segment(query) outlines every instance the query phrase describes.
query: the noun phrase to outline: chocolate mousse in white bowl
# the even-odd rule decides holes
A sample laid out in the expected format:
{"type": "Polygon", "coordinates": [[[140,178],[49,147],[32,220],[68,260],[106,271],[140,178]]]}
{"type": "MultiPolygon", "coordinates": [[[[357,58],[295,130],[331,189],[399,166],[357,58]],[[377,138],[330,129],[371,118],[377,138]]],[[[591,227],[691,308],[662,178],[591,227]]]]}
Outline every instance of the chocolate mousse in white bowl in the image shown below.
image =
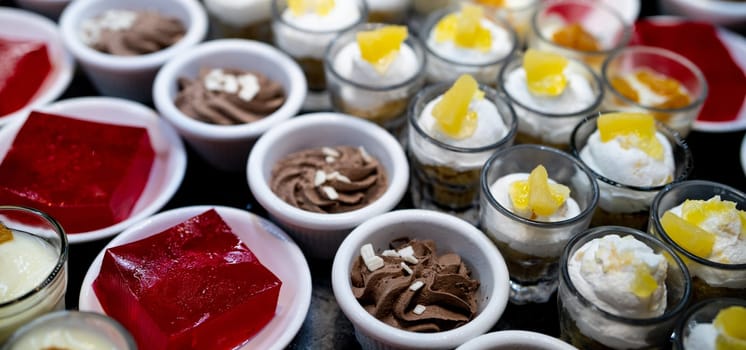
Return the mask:
{"type": "Polygon", "coordinates": [[[290,57],[276,48],[262,42],[238,39],[219,39],[200,44],[185,54],[171,60],[158,72],[153,88],[153,98],[156,108],[198,154],[212,165],[224,171],[243,171],[252,145],[267,130],[286,121],[297,114],[306,96],[306,81],[300,68],[290,57]]]}
{"type": "Polygon", "coordinates": [[[389,132],[374,123],[349,115],[338,113],[325,112],[302,115],[274,127],[262,135],[251,150],[246,168],[248,184],[254,197],[273,219],[293,237],[307,256],[324,259],[331,259],[342,241],[352,229],[364,221],[392,210],[403,198],[409,179],[409,167],[402,146],[389,132]]]}
{"type": "Polygon", "coordinates": [[[165,0],[161,1],[133,0],[125,2],[114,0],[98,0],[94,1],[76,1],[67,6],[60,17],[59,25],[65,44],[79,62],[81,67],[97,90],[103,95],[120,97],[146,103],[151,102],[152,96],[152,85],[156,74],[164,63],[187,52],[206,37],[208,26],[207,14],[202,4],[195,0],[165,0]]]}

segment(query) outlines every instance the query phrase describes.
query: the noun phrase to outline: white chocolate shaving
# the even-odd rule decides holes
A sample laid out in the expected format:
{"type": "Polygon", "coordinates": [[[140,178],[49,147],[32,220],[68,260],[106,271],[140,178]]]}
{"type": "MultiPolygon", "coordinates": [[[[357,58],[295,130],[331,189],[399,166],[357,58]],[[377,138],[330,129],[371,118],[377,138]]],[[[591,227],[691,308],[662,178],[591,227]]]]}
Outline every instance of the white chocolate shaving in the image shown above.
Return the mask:
{"type": "Polygon", "coordinates": [[[329,156],[337,158],[338,156],[339,158],[341,154],[336,150],[332,148],[328,147],[322,147],[322,152],[325,156],[329,156]]]}
{"type": "Polygon", "coordinates": [[[325,159],[326,163],[334,163],[336,160],[336,158],[331,156],[326,156],[325,159]]]}
{"type": "Polygon", "coordinates": [[[382,256],[393,257],[400,257],[400,256],[395,250],[387,249],[388,250],[384,250],[381,254],[382,256]]]}
{"type": "Polygon", "coordinates": [[[321,185],[327,181],[327,178],[325,172],[322,170],[317,170],[315,174],[314,181],[314,186],[317,187],[321,185]]]}
{"type": "Polygon", "coordinates": [[[383,267],[384,265],[384,261],[381,257],[377,256],[375,256],[368,258],[364,258],[364,262],[369,271],[374,271],[383,267]]]}
{"type": "Polygon", "coordinates": [[[329,186],[322,186],[321,189],[325,194],[328,199],[333,200],[337,200],[339,197],[338,193],[336,191],[333,187],[329,186]]]}
{"type": "Polygon", "coordinates": [[[413,270],[407,265],[403,262],[401,262],[400,265],[405,272],[409,275],[411,275],[413,274],[413,270]]]}
{"type": "Polygon", "coordinates": [[[107,10],[99,16],[95,18],[89,19],[83,22],[81,26],[81,38],[84,43],[90,46],[95,44],[100,40],[101,32],[105,30],[116,31],[121,31],[129,29],[134,25],[138,15],[136,11],[122,10],[107,10]]]}
{"type": "Polygon", "coordinates": [[[237,94],[239,98],[247,102],[252,100],[260,90],[260,86],[257,77],[251,74],[235,75],[227,74],[221,69],[212,69],[203,79],[203,83],[206,88],[211,91],[220,91],[232,94],[237,94]]]}
{"type": "Polygon", "coordinates": [[[397,251],[403,260],[407,262],[412,264],[416,264],[418,263],[418,259],[414,256],[414,251],[412,247],[411,246],[407,246],[397,251]]]}
{"type": "Polygon", "coordinates": [[[369,243],[364,245],[360,248],[360,255],[365,259],[376,255],[375,254],[372,244],[369,243]]]}
{"type": "Polygon", "coordinates": [[[326,175],[328,179],[333,180],[338,180],[341,182],[347,183],[351,183],[351,180],[347,177],[339,173],[338,171],[335,171],[331,173],[326,175]]]}
{"type": "Polygon", "coordinates": [[[359,146],[358,148],[362,158],[363,158],[366,163],[370,163],[373,159],[372,158],[367,152],[363,146],[359,146]]]}
{"type": "Polygon", "coordinates": [[[413,314],[414,313],[418,315],[419,315],[423,314],[426,309],[425,305],[417,304],[413,310],[413,314]]]}
{"type": "Polygon", "coordinates": [[[413,291],[417,291],[418,290],[424,286],[424,282],[418,280],[418,281],[413,282],[409,287],[409,290],[413,291]]]}

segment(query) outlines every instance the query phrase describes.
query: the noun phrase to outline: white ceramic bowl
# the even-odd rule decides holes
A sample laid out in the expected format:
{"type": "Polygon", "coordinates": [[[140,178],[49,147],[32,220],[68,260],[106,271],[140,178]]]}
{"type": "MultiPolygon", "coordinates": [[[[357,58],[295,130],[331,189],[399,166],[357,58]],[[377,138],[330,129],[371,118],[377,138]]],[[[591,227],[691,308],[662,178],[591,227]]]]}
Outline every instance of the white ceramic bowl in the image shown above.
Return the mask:
{"type": "Polygon", "coordinates": [[[455,350],[513,350],[517,349],[536,350],[577,350],[577,348],[557,338],[537,332],[517,330],[508,330],[489,333],[476,337],[461,345],[455,350]]]}
{"type": "Polygon", "coordinates": [[[490,330],[502,315],[508,301],[509,289],[509,278],[507,268],[503,258],[493,243],[479,230],[468,222],[445,213],[419,209],[407,209],[390,212],[367,220],[352,231],[342,243],[335,256],[332,268],[332,285],[335,297],[342,311],[354,326],[356,337],[364,349],[452,349],[490,330]],[[401,237],[435,240],[438,255],[450,252],[459,254],[471,272],[472,277],[480,282],[477,300],[479,308],[474,319],[460,327],[447,331],[432,333],[420,333],[401,330],[378,320],[364,309],[354,296],[351,287],[351,269],[355,260],[360,256],[360,249],[363,245],[371,243],[378,254],[389,246],[390,241],[401,237]]]}
{"type": "Polygon", "coordinates": [[[165,211],[139,222],[126,230],[107,244],[97,256],[84,277],[79,296],[79,307],[81,311],[104,312],[92,287],[93,282],[99,274],[104,254],[106,249],[143,239],[164,230],[211,209],[215,209],[232,230],[255,255],[260,262],[277,276],[282,282],[275,315],[266,326],[246,343],[239,347],[240,350],[257,349],[280,350],[287,346],[302,326],[310,306],[312,286],[310,269],[300,249],[285,233],[272,223],[247,211],[223,206],[190,206],[165,211]]]}
{"type": "Polygon", "coordinates": [[[200,155],[217,168],[232,171],[243,171],[250,151],[255,141],[267,130],[286,121],[297,114],[301,107],[307,92],[305,77],[297,63],[284,53],[274,47],[260,42],[238,39],[219,39],[200,44],[188,52],[175,58],[162,67],[156,77],[153,89],[153,99],[156,107],[166,120],[174,126],[180,134],[200,155]],[[283,85],[286,95],[286,101],[277,111],[255,122],[236,125],[216,125],[196,120],[182,113],[174,104],[178,91],[177,78],[184,76],[196,78],[200,69],[205,67],[226,68],[235,68],[261,72],[283,85]]]}
{"type": "Polygon", "coordinates": [[[16,4],[20,7],[43,15],[51,19],[56,20],[64,9],[72,0],[15,0],[16,4]]]}
{"type": "MultiPolygon", "coordinates": [[[[119,233],[133,224],[144,219],[160,210],[172,197],[181,185],[186,169],[186,152],[183,144],[176,131],[151,109],[139,103],[118,98],[102,97],[83,97],[59,101],[39,109],[41,111],[62,115],[78,119],[115,124],[146,127],[156,154],[148,181],[129,218],[111,226],[87,232],[68,233],[68,241],[72,244],[106,238],[119,233]]],[[[0,160],[4,157],[28,115],[25,115],[0,129],[0,160]]]]}
{"type": "Polygon", "coordinates": [[[207,33],[208,25],[207,15],[201,3],[196,0],[130,0],[126,1],[116,0],[72,1],[63,11],[59,20],[59,26],[65,44],[74,55],[93,84],[102,95],[121,97],[142,102],[150,102],[152,98],[152,84],[158,69],[169,59],[183,55],[204,39],[207,33]],[[111,9],[148,10],[177,18],[183,23],[187,31],[182,39],[167,48],[153,53],[136,56],[118,56],[100,52],[85,44],[80,38],[81,23],[111,9]]]}
{"type": "Polygon", "coordinates": [[[30,11],[5,7],[0,7],[0,32],[3,37],[43,41],[47,43],[48,54],[53,66],[42,87],[27,105],[19,110],[8,115],[0,116],[0,126],[27,114],[33,108],[47,104],[55,100],[63,94],[71,82],[75,68],[75,61],[73,56],[66,48],[55,23],[49,19],[30,11]]]}
{"type": "Polygon", "coordinates": [[[711,23],[715,25],[730,27],[741,27],[746,26],[746,2],[740,1],[710,0],[659,0],[659,5],[663,14],[682,16],[692,19],[711,23]]]}
{"type": "Polygon", "coordinates": [[[333,258],[338,246],[350,231],[365,220],[380,215],[393,209],[401,200],[407,188],[409,177],[409,168],[405,154],[399,142],[387,131],[374,123],[352,116],[338,113],[320,112],[296,117],[267,131],[255,144],[249,156],[246,172],[249,186],[254,197],[273,219],[281,225],[299,244],[306,253],[314,257],[325,259],[333,258]],[[293,206],[285,202],[272,191],[269,184],[272,168],[283,157],[291,153],[307,149],[327,146],[331,147],[340,145],[363,146],[370,155],[378,160],[387,172],[388,187],[381,197],[365,207],[348,212],[331,214],[310,212],[293,206]]]}

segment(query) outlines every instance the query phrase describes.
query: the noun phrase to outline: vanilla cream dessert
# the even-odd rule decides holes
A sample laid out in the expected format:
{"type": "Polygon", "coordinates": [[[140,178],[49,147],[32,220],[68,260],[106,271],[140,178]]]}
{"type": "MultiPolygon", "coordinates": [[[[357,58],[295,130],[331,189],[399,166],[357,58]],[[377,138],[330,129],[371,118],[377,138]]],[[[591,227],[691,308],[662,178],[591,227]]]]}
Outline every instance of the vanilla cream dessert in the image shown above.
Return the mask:
{"type": "MultiPolygon", "coordinates": [[[[40,238],[18,231],[12,231],[12,237],[7,241],[0,242],[0,303],[8,302],[22,296],[40,286],[45,279],[49,277],[57,264],[58,254],[50,244],[40,238]]],[[[0,230],[7,229],[0,226],[0,230]]]]}
{"type": "Polygon", "coordinates": [[[683,350],[717,350],[742,349],[746,348],[746,334],[743,330],[746,323],[746,307],[740,306],[730,306],[719,311],[711,323],[698,323],[691,328],[688,336],[685,337],[683,343],[684,347],[683,350]]]}
{"type": "Polygon", "coordinates": [[[83,326],[70,325],[64,326],[59,325],[56,327],[42,327],[38,329],[34,329],[10,346],[8,350],[29,350],[52,349],[96,350],[125,350],[117,346],[109,340],[106,334],[97,333],[97,330],[83,328],[83,326]]]}
{"type": "Polygon", "coordinates": [[[401,23],[406,19],[409,10],[412,4],[412,0],[365,0],[368,7],[368,22],[385,23],[401,23]]]}
{"type": "Polygon", "coordinates": [[[494,10],[499,15],[507,20],[515,30],[520,39],[521,42],[525,44],[526,35],[530,29],[530,22],[531,16],[535,10],[535,6],[538,2],[538,0],[471,0],[476,3],[494,10]]]}
{"type": "Polygon", "coordinates": [[[260,40],[266,42],[271,41],[271,30],[270,26],[271,18],[271,4],[272,0],[204,0],[204,5],[210,16],[214,25],[213,27],[218,37],[234,37],[260,40]]]}

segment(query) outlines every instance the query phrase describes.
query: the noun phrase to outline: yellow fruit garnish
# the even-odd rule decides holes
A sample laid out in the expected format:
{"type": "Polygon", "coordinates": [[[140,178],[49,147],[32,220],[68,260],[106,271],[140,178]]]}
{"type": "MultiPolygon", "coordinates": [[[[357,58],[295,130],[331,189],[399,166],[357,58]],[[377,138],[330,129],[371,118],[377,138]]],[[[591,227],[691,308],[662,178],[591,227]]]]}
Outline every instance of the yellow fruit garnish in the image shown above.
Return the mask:
{"type": "Polygon", "coordinates": [[[714,319],[713,324],[719,332],[716,342],[716,349],[721,350],[742,350],[746,349],[746,307],[738,306],[731,306],[720,311],[714,319]]]}
{"type": "Polygon", "coordinates": [[[451,87],[445,93],[441,99],[434,107],[432,112],[435,119],[442,132],[451,137],[458,139],[468,137],[472,135],[476,129],[477,125],[478,117],[477,113],[469,109],[472,99],[477,98],[483,98],[484,94],[479,88],[477,81],[470,75],[464,74],[459,77],[451,87]]]}
{"type": "Polygon", "coordinates": [[[598,128],[602,142],[607,142],[618,137],[622,147],[629,148],[637,148],[643,151],[650,156],[661,161],[664,157],[664,151],[663,146],[655,136],[656,132],[655,120],[652,115],[643,113],[620,112],[602,114],[597,121],[598,128]]]}
{"type": "Polygon", "coordinates": [[[643,266],[638,265],[635,269],[635,276],[631,288],[631,292],[640,298],[647,298],[658,288],[658,284],[656,280],[647,268],[643,266]]]}
{"type": "Polygon", "coordinates": [[[380,28],[368,31],[361,31],[356,34],[356,39],[363,59],[372,65],[380,74],[384,73],[396,58],[402,44],[408,35],[407,26],[389,25],[380,28]]]}
{"type": "Polygon", "coordinates": [[[741,223],[741,231],[740,238],[742,239],[746,239],[746,212],[744,211],[740,211],[739,209],[739,215],[741,223]]]}
{"type": "Polygon", "coordinates": [[[557,96],[563,92],[567,84],[567,80],[563,72],[569,61],[563,56],[559,54],[535,50],[536,49],[528,49],[523,58],[523,67],[526,73],[528,88],[530,92],[537,95],[550,96],[557,96]]]}
{"type": "Polygon", "coordinates": [[[483,17],[483,10],[481,6],[468,4],[463,4],[460,12],[447,15],[442,18],[436,25],[434,30],[436,42],[441,43],[447,41],[453,41],[456,46],[472,49],[476,49],[484,52],[489,51],[492,45],[492,39],[490,31],[485,28],[480,24],[483,17]]]}
{"type": "Polygon", "coordinates": [[[737,209],[735,202],[722,200],[718,197],[714,197],[707,200],[686,200],[682,206],[682,217],[689,222],[695,225],[699,225],[712,216],[722,216],[730,214],[734,214],[737,209]]]}
{"type": "Polygon", "coordinates": [[[0,244],[13,240],[13,236],[12,231],[5,226],[1,221],[0,224],[0,244]]]}
{"type": "Polygon", "coordinates": [[[655,106],[659,108],[679,108],[684,107],[690,104],[690,98],[678,81],[661,74],[654,72],[648,69],[641,69],[635,73],[635,77],[649,88],[656,94],[666,97],[667,99],[655,106]]]}
{"type": "Polygon", "coordinates": [[[559,184],[550,184],[548,181],[548,173],[543,165],[538,165],[529,175],[528,180],[518,181],[513,182],[509,189],[509,194],[514,207],[519,210],[524,210],[529,209],[534,213],[541,216],[545,216],[552,215],[563,205],[570,194],[570,189],[566,186],[559,184]]]}
{"type": "Polygon", "coordinates": [[[306,13],[315,13],[320,16],[324,16],[328,15],[335,6],[335,0],[288,0],[288,7],[291,11],[293,15],[300,16],[306,13]]]}
{"type": "Polygon", "coordinates": [[[635,102],[639,102],[639,94],[632,86],[628,81],[623,78],[619,77],[614,77],[610,79],[611,86],[622,95],[627,98],[635,102]]]}
{"type": "Polygon", "coordinates": [[[477,3],[482,5],[498,7],[501,7],[505,5],[505,0],[476,0],[477,3]]]}
{"type": "Polygon", "coordinates": [[[552,35],[552,40],[559,45],[569,48],[584,51],[598,51],[602,48],[595,37],[584,29],[579,23],[572,23],[563,27],[552,35]]]}
{"type": "Polygon", "coordinates": [[[709,257],[715,244],[716,236],[694,224],[691,223],[675,214],[667,211],[661,218],[661,224],[669,237],[680,246],[687,251],[697,256],[704,258],[709,257]]]}

